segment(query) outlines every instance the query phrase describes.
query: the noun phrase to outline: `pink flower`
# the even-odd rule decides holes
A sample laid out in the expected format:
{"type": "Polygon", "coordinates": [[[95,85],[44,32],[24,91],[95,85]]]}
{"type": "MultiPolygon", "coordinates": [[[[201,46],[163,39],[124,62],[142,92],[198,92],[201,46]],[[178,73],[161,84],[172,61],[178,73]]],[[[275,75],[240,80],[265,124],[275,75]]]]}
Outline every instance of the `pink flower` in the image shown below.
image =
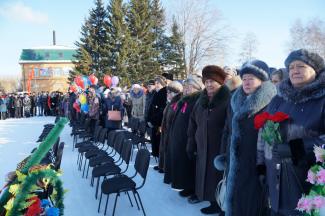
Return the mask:
{"type": "Polygon", "coordinates": [[[305,211],[309,212],[311,211],[313,206],[312,203],[313,205],[312,199],[305,197],[301,197],[303,198],[300,198],[298,202],[297,209],[300,211],[305,211]]]}
{"type": "Polygon", "coordinates": [[[313,199],[313,204],[314,208],[315,208],[319,209],[325,205],[325,197],[321,196],[315,196],[313,199]]]}
{"type": "Polygon", "coordinates": [[[316,175],[311,169],[308,171],[307,182],[308,182],[312,184],[315,184],[317,179],[316,175]]]}
{"type": "Polygon", "coordinates": [[[321,168],[318,172],[316,176],[317,179],[317,183],[320,184],[325,184],[325,169],[321,168]]]}
{"type": "Polygon", "coordinates": [[[322,162],[322,163],[324,162],[325,154],[325,149],[322,148],[317,146],[314,146],[314,151],[317,163],[318,162],[322,162]]]}

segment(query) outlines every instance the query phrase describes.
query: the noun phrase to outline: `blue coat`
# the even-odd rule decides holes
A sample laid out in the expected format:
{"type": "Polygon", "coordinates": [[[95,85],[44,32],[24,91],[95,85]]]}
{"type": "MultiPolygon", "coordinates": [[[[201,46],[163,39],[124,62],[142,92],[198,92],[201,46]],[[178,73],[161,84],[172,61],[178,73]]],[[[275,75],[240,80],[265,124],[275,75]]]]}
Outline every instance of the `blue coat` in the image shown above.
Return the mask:
{"type": "Polygon", "coordinates": [[[279,95],[274,98],[267,108],[267,111],[273,114],[278,111],[288,114],[290,118],[281,124],[282,129],[282,136],[284,143],[271,147],[262,140],[258,140],[258,164],[262,164],[266,165],[266,173],[270,196],[272,210],[280,213],[284,215],[295,215],[298,213],[294,210],[296,207],[299,199],[303,193],[307,194],[311,186],[306,182],[308,169],[315,162],[313,158],[313,146],[316,145],[324,144],[322,140],[318,137],[325,134],[325,71],[318,74],[315,81],[298,90],[291,85],[290,80],[285,80],[279,87],[279,95]],[[296,146],[289,146],[287,128],[295,124],[301,130],[295,132],[297,137],[303,140],[302,150],[296,146]],[[296,151],[300,152],[304,151],[303,156],[298,159],[297,163],[293,163],[293,159],[296,151]]]}

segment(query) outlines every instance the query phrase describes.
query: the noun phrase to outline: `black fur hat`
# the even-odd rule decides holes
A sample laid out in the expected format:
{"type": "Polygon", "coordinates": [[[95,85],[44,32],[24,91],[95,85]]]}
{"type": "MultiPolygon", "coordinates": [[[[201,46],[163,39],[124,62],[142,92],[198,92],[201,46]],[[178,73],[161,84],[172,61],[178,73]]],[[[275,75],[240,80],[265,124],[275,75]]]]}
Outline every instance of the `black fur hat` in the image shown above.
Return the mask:
{"type": "Polygon", "coordinates": [[[302,61],[312,67],[315,71],[317,73],[325,69],[324,60],[319,54],[309,51],[305,49],[301,49],[293,51],[292,51],[286,59],[285,61],[285,65],[287,69],[287,71],[289,71],[289,67],[292,62],[296,60],[302,61]]]}

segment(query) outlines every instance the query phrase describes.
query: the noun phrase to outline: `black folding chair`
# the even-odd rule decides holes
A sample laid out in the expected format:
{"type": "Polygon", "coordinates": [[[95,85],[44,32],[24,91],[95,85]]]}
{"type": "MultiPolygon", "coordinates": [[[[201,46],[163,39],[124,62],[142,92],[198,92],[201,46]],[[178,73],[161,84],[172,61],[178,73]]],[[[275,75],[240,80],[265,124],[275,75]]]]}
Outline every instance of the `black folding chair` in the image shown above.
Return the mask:
{"type": "Polygon", "coordinates": [[[94,167],[92,171],[91,184],[92,186],[96,177],[97,179],[95,198],[97,199],[99,185],[100,179],[103,175],[104,179],[106,179],[106,177],[112,175],[123,174],[128,170],[130,159],[132,145],[130,141],[131,140],[120,140],[116,146],[119,149],[117,150],[120,155],[119,159],[115,161],[107,161],[104,164],[94,167]],[[120,166],[124,163],[122,162],[124,162],[126,166],[124,170],[122,171],[120,166]]]}
{"type": "Polygon", "coordinates": [[[117,193],[116,194],[113,211],[113,216],[115,215],[115,211],[117,202],[117,198],[124,192],[127,193],[131,206],[133,206],[128,192],[130,191],[132,192],[138,208],[140,210],[138,203],[137,196],[138,198],[144,215],[146,215],[138,190],[144,186],[146,180],[150,159],[150,152],[146,149],[140,149],[137,154],[134,167],[136,172],[133,176],[129,177],[125,175],[118,175],[108,179],[104,180],[101,186],[101,192],[98,209],[98,212],[100,212],[101,199],[103,194],[106,194],[107,196],[104,215],[106,215],[107,207],[110,193],[111,194],[117,193]],[[142,183],[138,187],[133,179],[139,174],[143,179],[142,183]]]}
{"type": "Polygon", "coordinates": [[[58,148],[57,154],[54,165],[55,169],[55,170],[59,170],[61,165],[62,157],[65,143],[64,145],[64,142],[61,142],[58,148]]]}

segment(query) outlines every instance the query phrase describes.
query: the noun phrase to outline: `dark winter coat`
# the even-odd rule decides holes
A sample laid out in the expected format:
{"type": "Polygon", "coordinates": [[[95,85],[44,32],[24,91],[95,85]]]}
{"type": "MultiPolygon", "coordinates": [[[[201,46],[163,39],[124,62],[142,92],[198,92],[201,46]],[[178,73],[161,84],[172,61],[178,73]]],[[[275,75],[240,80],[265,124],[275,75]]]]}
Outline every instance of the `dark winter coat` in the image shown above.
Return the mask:
{"type": "Polygon", "coordinates": [[[145,111],[144,115],[145,121],[148,122],[149,109],[152,102],[153,98],[156,93],[156,91],[151,91],[153,92],[148,92],[145,97],[145,109],[144,113],[145,111]]]}
{"type": "Polygon", "coordinates": [[[152,102],[149,109],[148,116],[148,122],[152,122],[150,123],[157,128],[161,126],[163,116],[163,112],[166,106],[167,102],[167,91],[165,86],[164,88],[160,89],[153,97],[152,102]]]}
{"type": "Polygon", "coordinates": [[[188,131],[188,137],[187,152],[189,156],[196,155],[196,169],[195,192],[200,200],[211,201],[215,201],[215,192],[217,184],[222,178],[222,172],[216,171],[213,165],[213,160],[217,154],[218,155],[225,152],[220,152],[222,133],[226,117],[226,111],[230,98],[230,91],[226,86],[222,86],[209,102],[206,89],[201,93],[200,97],[194,107],[190,119],[188,131]]]}
{"type": "Polygon", "coordinates": [[[103,109],[103,113],[105,121],[105,128],[112,129],[117,129],[121,128],[122,124],[122,121],[116,121],[108,120],[108,111],[111,110],[121,111],[121,118],[123,118],[124,109],[123,106],[121,98],[118,96],[117,96],[113,99],[110,97],[104,99],[103,109]]]}
{"type": "Polygon", "coordinates": [[[253,93],[247,97],[241,86],[236,90],[231,99],[231,122],[230,129],[231,133],[229,149],[227,152],[227,158],[229,158],[229,171],[227,177],[227,182],[226,215],[233,216],[264,216],[266,193],[259,183],[258,176],[256,169],[256,158],[257,146],[258,130],[254,128],[254,119],[255,115],[261,113],[277,93],[276,88],[270,81],[266,81],[253,93]]]}
{"type": "Polygon", "coordinates": [[[190,117],[194,106],[199,97],[201,92],[198,92],[184,97],[178,102],[176,115],[175,116],[174,121],[170,130],[170,143],[169,141],[170,153],[171,171],[170,171],[172,187],[178,189],[185,189],[190,191],[194,191],[195,187],[195,161],[189,159],[186,150],[186,146],[188,138],[187,133],[190,117]]]}
{"type": "Polygon", "coordinates": [[[168,104],[165,109],[161,128],[162,133],[161,134],[161,139],[159,151],[159,167],[162,168],[165,172],[164,178],[164,182],[169,184],[170,182],[170,151],[168,150],[169,146],[171,129],[173,123],[177,108],[177,103],[180,99],[182,95],[181,93],[177,95],[168,103],[168,104]]]}
{"type": "Polygon", "coordinates": [[[310,186],[306,181],[308,169],[315,162],[313,158],[313,145],[325,144],[314,134],[325,135],[325,73],[323,70],[316,78],[313,82],[300,89],[295,89],[292,85],[289,79],[282,82],[279,87],[279,96],[274,97],[268,106],[267,111],[273,114],[278,111],[288,114],[290,118],[288,121],[281,123],[281,127],[287,128],[293,124],[302,128],[294,133],[304,140],[301,150],[298,145],[290,146],[287,141],[287,130],[283,130],[282,136],[284,143],[276,145],[272,147],[259,138],[258,147],[258,165],[266,164],[266,168],[267,184],[268,182],[272,210],[280,213],[284,215],[297,215],[295,209],[297,205],[298,201],[302,194],[308,193],[310,186]],[[296,151],[305,152],[298,158],[297,163],[293,163],[293,158],[295,158],[296,151]]]}

